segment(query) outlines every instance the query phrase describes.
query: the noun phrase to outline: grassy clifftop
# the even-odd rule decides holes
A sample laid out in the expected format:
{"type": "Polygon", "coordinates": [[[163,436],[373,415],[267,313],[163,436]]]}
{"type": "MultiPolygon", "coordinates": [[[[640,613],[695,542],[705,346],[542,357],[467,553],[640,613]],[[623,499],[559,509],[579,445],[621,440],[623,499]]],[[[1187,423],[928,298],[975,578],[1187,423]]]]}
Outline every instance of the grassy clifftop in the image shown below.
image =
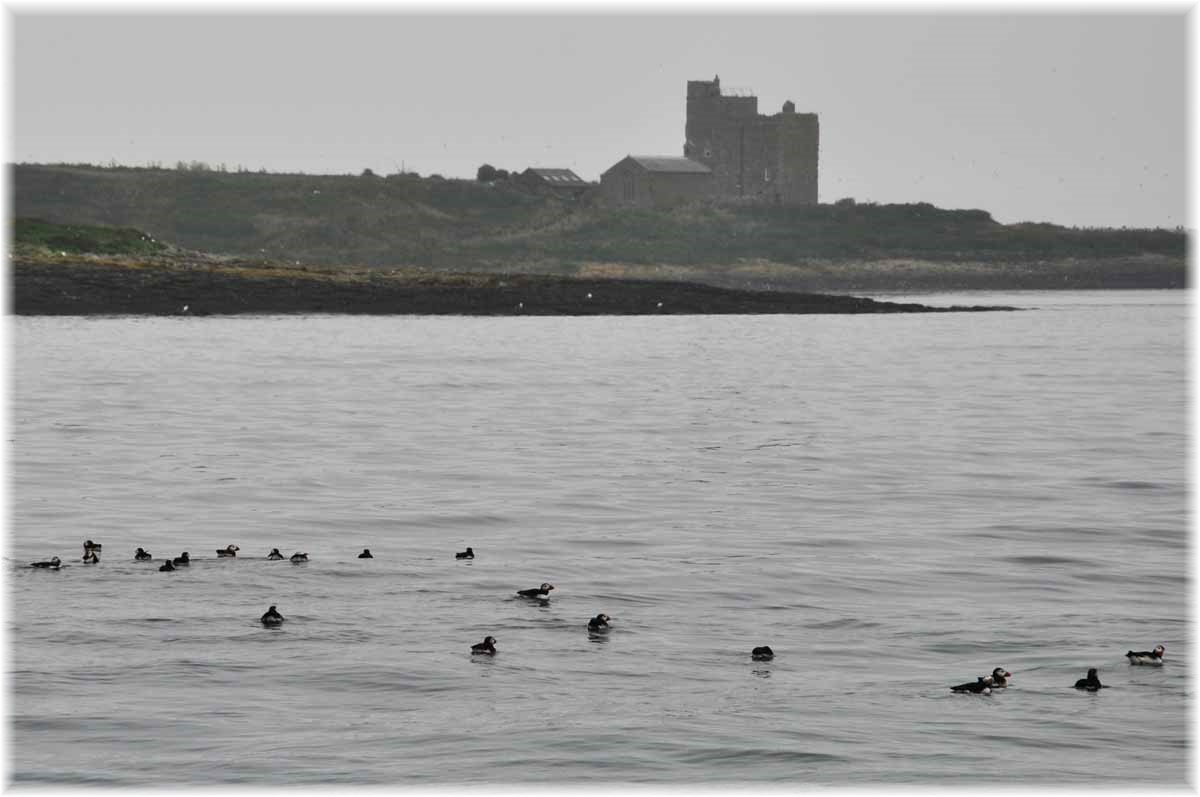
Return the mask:
{"type": "Polygon", "coordinates": [[[72,166],[18,165],[13,167],[14,215],[62,223],[135,227],[186,248],[248,256],[288,259],[322,265],[586,274],[626,277],[696,279],[729,285],[776,285],[805,289],[940,287],[1105,287],[1077,281],[1109,269],[1123,287],[1147,281],[1157,287],[1182,285],[1186,264],[1186,235],[1168,230],[1077,230],[1046,224],[1000,225],[982,210],[944,210],[928,204],[781,206],[704,203],[667,210],[606,208],[593,197],[571,200],[530,192],[511,182],[491,183],[400,175],[340,176],[72,166]]]}

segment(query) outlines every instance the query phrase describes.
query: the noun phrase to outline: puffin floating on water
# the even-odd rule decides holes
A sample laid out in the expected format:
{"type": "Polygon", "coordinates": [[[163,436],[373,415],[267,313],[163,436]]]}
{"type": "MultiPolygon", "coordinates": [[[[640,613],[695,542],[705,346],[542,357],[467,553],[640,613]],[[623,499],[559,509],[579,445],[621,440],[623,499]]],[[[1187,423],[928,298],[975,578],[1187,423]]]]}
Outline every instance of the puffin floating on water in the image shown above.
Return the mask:
{"type": "Polygon", "coordinates": [[[473,559],[474,557],[473,549],[469,545],[465,551],[455,553],[456,559],[473,559]]]}
{"type": "Polygon", "coordinates": [[[44,569],[52,569],[56,570],[60,568],[61,564],[61,560],[56,555],[49,560],[31,563],[29,567],[44,569]]]}
{"type": "Polygon", "coordinates": [[[84,553],[82,559],[83,563],[99,563],[99,553],[102,549],[102,545],[94,542],[88,538],[83,544],[84,553]]]}
{"type": "Polygon", "coordinates": [[[261,623],[266,626],[277,626],[282,624],[285,619],[282,615],[277,612],[275,605],[271,605],[267,611],[261,617],[261,623]]]}
{"type": "Polygon", "coordinates": [[[223,549],[217,549],[216,553],[219,558],[224,557],[235,557],[237,551],[241,549],[235,545],[231,544],[223,549]]]}
{"type": "Polygon", "coordinates": [[[766,661],[774,659],[774,653],[770,646],[759,646],[752,649],[752,660],[757,661],[766,661]]]}
{"type": "Polygon", "coordinates": [[[597,632],[610,629],[609,622],[612,618],[605,614],[601,613],[590,619],[588,623],[588,631],[597,632]]]}
{"type": "Polygon", "coordinates": [[[523,597],[539,599],[545,598],[555,587],[547,583],[542,583],[540,587],[536,588],[526,589],[517,591],[518,595],[523,597]]]}
{"type": "Polygon", "coordinates": [[[281,560],[285,558],[281,553],[278,548],[273,548],[266,558],[269,560],[281,560]]]}
{"type": "Polygon", "coordinates": [[[1086,678],[1080,679],[1074,685],[1076,689],[1082,689],[1090,691],[1096,691],[1102,688],[1106,688],[1098,679],[1096,667],[1088,670],[1086,678]]]}
{"type": "Polygon", "coordinates": [[[140,547],[138,547],[134,557],[136,561],[147,561],[152,559],[152,555],[140,547]]]}
{"type": "Polygon", "coordinates": [[[360,559],[365,559],[374,558],[369,549],[365,547],[362,552],[356,557],[360,559]]]}
{"type": "Polygon", "coordinates": [[[1143,665],[1162,666],[1165,652],[1165,647],[1160,644],[1155,647],[1152,651],[1141,651],[1139,652],[1129,651],[1125,654],[1131,665],[1143,665]]]}
{"type": "Polygon", "coordinates": [[[961,684],[957,686],[951,687],[951,691],[958,693],[990,694],[992,690],[992,680],[991,676],[979,676],[976,682],[961,684]]]}
{"type": "Polygon", "coordinates": [[[308,553],[295,552],[290,558],[293,563],[308,562],[308,553]]]}
{"type": "Polygon", "coordinates": [[[491,636],[487,636],[482,642],[472,645],[471,651],[473,655],[477,654],[488,655],[496,655],[496,650],[495,645],[496,639],[491,636]]]}

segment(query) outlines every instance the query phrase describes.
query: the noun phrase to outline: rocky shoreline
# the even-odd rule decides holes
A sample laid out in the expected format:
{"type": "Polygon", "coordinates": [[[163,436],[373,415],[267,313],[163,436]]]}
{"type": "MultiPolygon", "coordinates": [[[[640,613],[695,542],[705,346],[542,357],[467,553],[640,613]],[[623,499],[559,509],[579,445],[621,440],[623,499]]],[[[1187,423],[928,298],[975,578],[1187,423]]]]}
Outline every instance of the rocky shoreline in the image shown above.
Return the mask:
{"type": "Polygon", "coordinates": [[[14,315],[153,315],[324,314],[520,316],[525,315],[555,316],[705,314],[829,314],[1011,310],[1006,307],[978,306],[949,308],[879,301],[844,295],[742,290],[685,282],[562,277],[522,274],[487,274],[305,268],[263,263],[230,261],[214,262],[127,261],[85,256],[52,259],[15,256],[10,262],[14,315]]]}

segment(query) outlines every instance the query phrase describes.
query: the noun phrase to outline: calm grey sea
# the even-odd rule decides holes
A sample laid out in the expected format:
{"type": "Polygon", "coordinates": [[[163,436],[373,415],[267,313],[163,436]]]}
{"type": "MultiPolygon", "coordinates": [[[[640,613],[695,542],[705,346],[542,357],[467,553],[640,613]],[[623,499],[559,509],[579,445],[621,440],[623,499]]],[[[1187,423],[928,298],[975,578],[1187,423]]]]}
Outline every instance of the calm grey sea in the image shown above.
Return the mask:
{"type": "Polygon", "coordinates": [[[512,318],[400,317],[18,318],[12,321],[12,525],[8,554],[11,777],[17,783],[117,785],[599,783],[984,784],[1185,784],[1189,743],[1187,662],[1186,293],[1158,291],[919,297],[929,302],[999,302],[1030,308],[1020,313],[860,316],[512,318]],[[956,696],[947,689],[999,666],[1015,674],[1007,691],[987,696],[956,696]],[[1165,644],[1165,667],[1130,667],[1122,654],[1165,644]],[[547,605],[516,598],[513,591],[547,581],[557,586],[547,605]],[[1071,687],[1092,666],[1111,688],[1086,694],[1071,687]],[[271,547],[310,553],[306,565],[264,560],[271,547]],[[601,611],[615,617],[610,634],[589,636],[585,621],[601,611]],[[498,639],[495,659],[472,658],[469,646],[490,634],[498,639]],[[263,629],[257,618],[272,603],[289,619],[280,629],[263,629]],[[79,563],[85,537],[104,544],[100,565],[79,563]],[[162,574],[159,560],[189,551],[191,568],[162,574]],[[54,573],[23,566],[55,554],[69,565],[54,573]],[[751,662],[749,649],[767,643],[777,652],[773,663],[751,662]],[[215,548],[240,545],[237,559],[217,560],[215,548]],[[153,565],[132,561],[136,546],[154,553],[153,565]],[[469,544],[477,559],[454,559],[469,544]]]}

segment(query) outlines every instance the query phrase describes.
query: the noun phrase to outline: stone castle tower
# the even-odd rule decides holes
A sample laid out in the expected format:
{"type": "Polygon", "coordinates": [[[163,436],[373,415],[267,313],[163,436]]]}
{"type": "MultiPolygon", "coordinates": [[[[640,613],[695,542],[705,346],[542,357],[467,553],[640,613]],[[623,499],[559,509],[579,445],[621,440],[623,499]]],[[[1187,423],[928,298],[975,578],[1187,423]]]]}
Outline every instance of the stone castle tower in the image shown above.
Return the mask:
{"type": "Polygon", "coordinates": [[[719,76],[710,81],[688,81],[684,156],[709,166],[713,173],[713,190],[717,196],[758,198],[792,203],[815,204],[818,200],[819,123],[816,113],[796,113],[794,102],[785,101],[781,112],[771,116],[759,114],[756,96],[722,95],[719,76]]]}

